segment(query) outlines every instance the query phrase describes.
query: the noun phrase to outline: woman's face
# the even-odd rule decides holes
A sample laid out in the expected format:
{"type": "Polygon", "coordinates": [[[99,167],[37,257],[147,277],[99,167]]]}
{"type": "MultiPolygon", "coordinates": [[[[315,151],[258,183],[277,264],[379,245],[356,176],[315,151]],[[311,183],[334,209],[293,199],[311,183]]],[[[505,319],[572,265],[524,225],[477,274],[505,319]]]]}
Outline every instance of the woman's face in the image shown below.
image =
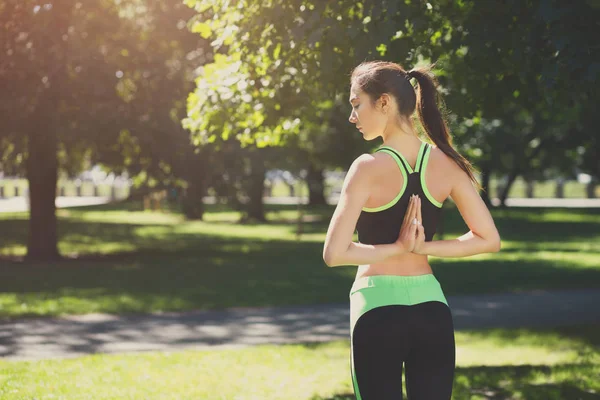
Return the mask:
{"type": "Polygon", "coordinates": [[[355,84],[352,84],[350,91],[350,101],[352,109],[349,119],[351,123],[355,124],[357,128],[362,132],[363,136],[366,140],[372,140],[382,135],[387,122],[387,117],[381,110],[381,101],[377,101],[375,105],[372,104],[368,94],[359,89],[355,84]]]}

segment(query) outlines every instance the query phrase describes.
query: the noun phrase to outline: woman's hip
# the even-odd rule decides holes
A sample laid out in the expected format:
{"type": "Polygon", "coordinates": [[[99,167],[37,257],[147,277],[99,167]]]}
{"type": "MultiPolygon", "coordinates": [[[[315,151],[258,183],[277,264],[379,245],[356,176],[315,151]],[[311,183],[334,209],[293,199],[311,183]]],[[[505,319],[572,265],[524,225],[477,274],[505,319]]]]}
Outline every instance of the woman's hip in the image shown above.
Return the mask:
{"type": "Polygon", "coordinates": [[[367,312],[375,308],[390,305],[400,305],[411,306],[427,302],[436,301],[442,303],[449,308],[449,306],[440,284],[433,274],[405,276],[407,275],[380,275],[364,276],[355,280],[349,293],[350,305],[351,331],[352,331],[357,320],[367,312]]]}

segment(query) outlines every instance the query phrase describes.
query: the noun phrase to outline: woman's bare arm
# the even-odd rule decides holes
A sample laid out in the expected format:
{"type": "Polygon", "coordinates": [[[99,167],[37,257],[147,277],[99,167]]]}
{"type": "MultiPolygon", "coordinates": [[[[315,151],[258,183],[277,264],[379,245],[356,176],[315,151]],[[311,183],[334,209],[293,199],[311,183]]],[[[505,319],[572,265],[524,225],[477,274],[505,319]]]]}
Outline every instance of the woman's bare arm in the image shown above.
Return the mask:
{"type": "Polygon", "coordinates": [[[499,252],[501,245],[500,237],[491,215],[488,209],[466,173],[459,169],[450,194],[470,231],[454,240],[439,240],[422,243],[415,252],[438,257],[463,257],[483,253],[499,252]]]}
{"type": "Polygon", "coordinates": [[[329,267],[349,265],[359,265],[377,263],[385,260],[390,257],[396,256],[405,252],[402,247],[395,243],[389,244],[372,245],[353,242],[352,239],[358,218],[364,205],[370,196],[372,186],[377,173],[377,160],[371,155],[361,155],[352,164],[345,178],[338,203],[329,225],[323,249],[323,259],[329,267]]]}

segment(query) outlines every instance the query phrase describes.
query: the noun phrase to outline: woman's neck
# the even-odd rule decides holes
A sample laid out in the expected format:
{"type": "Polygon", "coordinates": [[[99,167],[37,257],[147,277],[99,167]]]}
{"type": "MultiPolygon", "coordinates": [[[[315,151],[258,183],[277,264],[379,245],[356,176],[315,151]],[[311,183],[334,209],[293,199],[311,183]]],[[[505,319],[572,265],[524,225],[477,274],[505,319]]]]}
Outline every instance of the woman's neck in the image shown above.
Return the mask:
{"type": "Polygon", "coordinates": [[[401,132],[384,138],[383,145],[398,149],[404,149],[409,151],[414,148],[418,149],[421,145],[421,139],[417,136],[415,132],[411,133],[407,133],[401,132]]]}

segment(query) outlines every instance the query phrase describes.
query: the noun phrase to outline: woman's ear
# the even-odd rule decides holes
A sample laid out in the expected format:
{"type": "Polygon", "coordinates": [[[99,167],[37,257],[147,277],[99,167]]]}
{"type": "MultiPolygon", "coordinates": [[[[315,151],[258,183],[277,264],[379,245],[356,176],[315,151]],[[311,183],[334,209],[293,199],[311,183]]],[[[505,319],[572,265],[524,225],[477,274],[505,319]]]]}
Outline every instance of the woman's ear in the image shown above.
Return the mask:
{"type": "Polygon", "coordinates": [[[382,112],[385,114],[386,114],[390,106],[390,99],[388,94],[383,94],[380,98],[380,103],[382,112]]]}

